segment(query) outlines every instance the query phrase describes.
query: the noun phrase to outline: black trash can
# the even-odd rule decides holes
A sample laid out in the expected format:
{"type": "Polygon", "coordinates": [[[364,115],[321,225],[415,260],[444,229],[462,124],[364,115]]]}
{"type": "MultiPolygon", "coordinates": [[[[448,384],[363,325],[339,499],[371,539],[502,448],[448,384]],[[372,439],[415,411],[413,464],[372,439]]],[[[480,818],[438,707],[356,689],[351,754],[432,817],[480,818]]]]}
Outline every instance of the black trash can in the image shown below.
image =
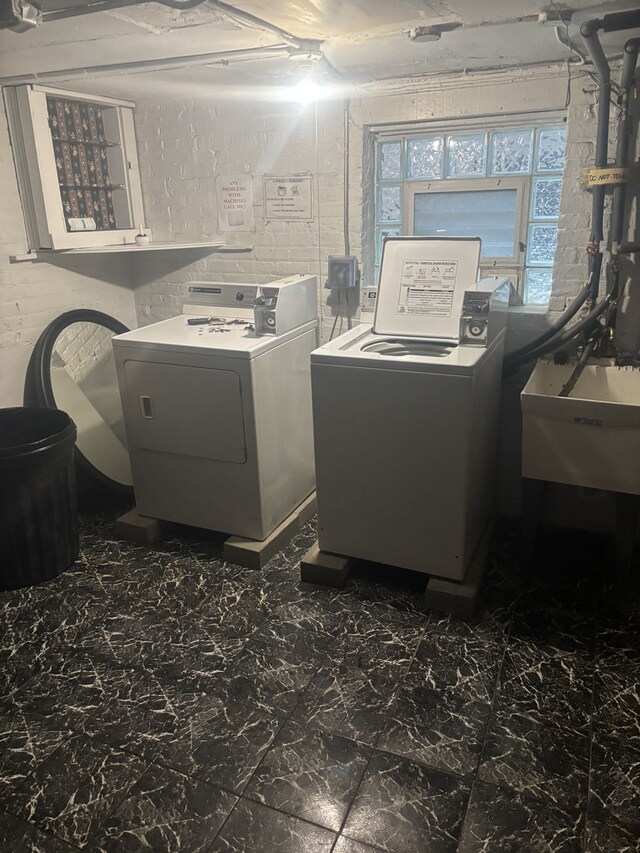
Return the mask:
{"type": "Polygon", "coordinates": [[[77,504],[73,453],[76,436],[76,425],[65,412],[53,409],[29,408],[0,408],[0,589],[11,589],[34,584],[53,578],[73,564],[78,557],[79,545],[77,504]]]}

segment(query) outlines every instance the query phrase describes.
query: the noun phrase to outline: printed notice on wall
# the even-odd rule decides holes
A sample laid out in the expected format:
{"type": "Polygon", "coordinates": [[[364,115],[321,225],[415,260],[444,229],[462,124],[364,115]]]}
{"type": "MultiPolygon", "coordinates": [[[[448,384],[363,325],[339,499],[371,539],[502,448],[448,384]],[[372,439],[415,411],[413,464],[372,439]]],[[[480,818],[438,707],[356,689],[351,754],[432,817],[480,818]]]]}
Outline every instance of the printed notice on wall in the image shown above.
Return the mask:
{"type": "Polygon", "coordinates": [[[418,260],[404,259],[402,268],[400,293],[397,314],[414,314],[450,317],[453,303],[457,272],[457,261],[418,260]]]}
{"type": "Polygon", "coordinates": [[[264,176],[264,215],[267,220],[313,220],[313,191],[312,176],[308,175],[283,177],[264,176]]]}
{"type": "Polygon", "coordinates": [[[220,232],[239,231],[254,231],[253,202],[253,192],[251,176],[243,175],[241,176],[216,176],[216,185],[218,212],[218,224],[220,232]]]}

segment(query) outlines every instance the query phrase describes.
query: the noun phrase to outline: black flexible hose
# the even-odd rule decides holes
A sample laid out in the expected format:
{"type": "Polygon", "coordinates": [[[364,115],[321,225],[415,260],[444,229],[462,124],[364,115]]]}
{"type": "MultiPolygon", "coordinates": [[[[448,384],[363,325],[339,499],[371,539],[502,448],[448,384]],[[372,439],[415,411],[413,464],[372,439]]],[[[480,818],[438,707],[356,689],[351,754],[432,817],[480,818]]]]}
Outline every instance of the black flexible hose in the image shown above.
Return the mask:
{"type": "Polygon", "coordinates": [[[582,306],[590,294],[591,284],[591,275],[586,283],[559,318],[546,329],[540,336],[524,345],[505,354],[504,359],[505,365],[508,366],[510,361],[524,356],[531,350],[539,347],[562,330],[578,311],[582,306]]]}
{"type": "Polygon", "coordinates": [[[567,381],[563,386],[558,396],[566,399],[570,395],[587,364],[589,358],[597,341],[598,336],[593,336],[585,346],[576,366],[567,381]]]}
{"type": "Polygon", "coordinates": [[[516,371],[522,364],[546,354],[551,351],[559,348],[572,340],[580,333],[591,328],[593,324],[615,299],[617,295],[617,291],[613,291],[604,298],[580,321],[565,331],[558,334],[540,346],[518,359],[514,359],[505,366],[505,374],[510,375],[516,371]]]}

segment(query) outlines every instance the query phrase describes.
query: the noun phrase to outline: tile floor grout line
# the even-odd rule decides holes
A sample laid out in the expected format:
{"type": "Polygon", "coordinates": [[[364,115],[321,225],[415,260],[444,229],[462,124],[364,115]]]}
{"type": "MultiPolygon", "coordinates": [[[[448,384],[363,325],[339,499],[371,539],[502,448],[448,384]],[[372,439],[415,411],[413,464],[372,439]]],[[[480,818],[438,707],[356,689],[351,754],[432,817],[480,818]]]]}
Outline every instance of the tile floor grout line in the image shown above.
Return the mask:
{"type": "Polygon", "coordinates": [[[417,657],[418,650],[426,635],[428,624],[431,618],[431,611],[427,623],[422,630],[418,642],[415,647],[412,657],[395,687],[388,708],[383,717],[382,725],[379,732],[372,745],[372,749],[378,749],[378,745],[383,735],[388,723],[391,718],[392,709],[400,691],[417,657]]]}
{"type": "Polygon", "coordinates": [[[103,831],[107,825],[110,819],[126,801],[130,794],[151,767],[153,762],[147,759],[139,759],[144,762],[144,766],[142,772],[135,781],[132,781],[127,787],[123,795],[118,797],[118,804],[112,808],[102,822],[99,835],[98,831],[87,838],[87,842],[84,846],[86,848],[90,841],[93,842],[101,840],[103,831]]]}
{"type": "Polygon", "coordinates": [[[339,839],[341,838],[356,799],[363,781],[376,750],[372,747],[372,753],[367,761],[354,792],[338,831],[333,846],[332,844],[331,853],[332,853],[339,839]]]}
{"type": "Polygon", "coordinates": [[[228,814],[213,838],[211,844],[207,849],[207,853],[209,853],[223,829],[240,802],[243,800],[257,804],[273,810],[285,815],[290,818],[294,818],[327,831],[333,831],[319,824],[316,824],[309,820],[287,812],[262,802],[249,798],[245,793],[257,771],[268,754],[271,750],[274,742],[290,719],[293,709],[288,716],[284,717],[281,725],[275,735],[271,744],[265,752],[239,794],[228,789],[222,789],[228,791],[237,797],[237,801],[228,814]]]}
{"type": "MultiPolygon", "coordinates": [[[[244,797],[245,792],[250,785],[257,771],[273,747],[273,744],[285,727],[290,721],[301,699],[299,694],[289,714],[283,717],[282,723],[275,735],[269,747],[263,754],[243,788],[241,794],[235,794],[238,799],[213,838],[211,846],[208,851],[212,848],[231,815],[235,810],[239,802],[244,798],[252,802],[256,802],[248,797],[244,797]]],[[[319,663],[313,675],[301,693],[308,688],[319,671],[322,667],[322,663],[319,663]]],[[[333,644],[330,645],[330,649],[337,641],[337,637],[333,644]]]]}
{"type": "MultiPolygon", "coordinates": [[[[19,791],[45,762],[50,759],[74,737],[80,736],[97,742],[110,753],[122,752],[144,763],[143,769],[140,775],[126,787],[125,792],[119,799],[118,804],[109,811],[101,826],[101,830],[109,819],[113,815],[126,799],[130,791],[140,780],[153,762],[129,751],[108,744],[81,731],[70,729],[70,735],[62,742],[44,759],[34,767],[18,786],[19,791]]],[[[12,816],[34,827],[38,830],[49,834],[78,849],[82,849],[91,840],[95,840],[94,834],[87,838],[86,844],[81,847],[75,845],[53,832],[49,832],[35,822],[25,821],[22,817],[11,812],[5,812],[12,816]]]]}
{"type": "Polygon", "coordinates": [[[61,841],[69,846],[71,850],[82,850],[82,848],[72,843],[67,841],[54,833],[20,817],[7,810],[3,805],[0,810],[0,814],[4,813],[6,815],[24,825],[27,827],[33,828],[38,832],[57,841],[61,841]]]}
{"type": "Polygon", "coordinates": [[[456,850],[461,852],[460,847],[462,841],[465,824],[467,820],[469,808],[481,766],[486,747],[487,737],[494,713],[494,709],[499,685],[511,633],[515,611],[515,605],[512,609],[511,616],[505,637],[502,655],[496,674],[493,693],[486,724],[484,730],[480,752],[475,770],[472,777],[467,801],[461,821],[456,850]]]}
{"type": "Polygon", "coordinates": [[[250,798],[244,794],[238,796],[238,801],[243,800],[248,803],[255,804],[283,815],[288,818],[294,819],[331,833],[337,833],[337,830],[331,828],[313,821],[306,817],[288,812],[281,808],[261,801],[250,798]]]}
{"type": "Polygon", "coordinates": [[[210,853],[214,846],[216,841],[220,835],[223,829],[236,809],[242,798],[241,795],[236,794],[237,800],[229,811],[224,820],[213,837],[210,845],[206,849],[206,853],[210,853]]]}
{"type": "MultiPolygon", "coordinates": [[[[344,818],[338,831],[329,829],[329,828],[292,814],[257,800],[253,799],[245,793],[249,787],[259,768],[267,757],[269,753],[273,748],[273,744],[288,723],[291,722],[296,710],[302,699],[302,694],[311,684],[324,664],[320,663],[306,686],[297,699],[291,710],[278,731],[275,736],[271,746],[264,753],[246,785],[243,789],[238,801],[243,798],[251,802],[255,802],[266,807],[274,810],[291,817],[297,818],[313,825],[329,831],[336,832],[336,837],[331,848],[332,852],[338,842],[354,801],[357,795],[360,785],[375,751],[375,746],[361,743],[357,740],[338,733],[330,732],[326,732],[321,729],[316,729],[321,733],[328,736],[342,737],[370,750],[371,754],[364,767],[354,794],[346,810],[344,818]]],[[[410,668],[426,629],[426,626],[422,631],[411,661],[406,671],[410,668]]],[[[337,645],[339,637],[335,637],[334,641],[327,647],[327,654],[337,645]]],[[[214,838],[213,844],[223,828],[222,826],[214,838]]]]}
{"type": "Polygon", "coordinates": [[[368,747],[378,753],[394,757],[406,762],[428,770],[436,772],[453,778],[457,780],[468,784],[471,780],[471,776],[466,776],[456,771],[431,764],[422,759],[395,752],[393,750],[375,745],[368,747]]]}
{"type": "MultiPolygon", "coordinates": [[[[244,793],[250,785],[255,775],[270,751],[271,751],[275,742],[287,724],[291,722],[297,708],[300,703],[304,691],[308,689],[322,667],[323,663],[319,663],[307,684],[297,696],[296,700],[288,714],[283,716],[283,721],[267,750],[263,754],[239,796],[244,796],[244,793]]],[[[328,647],[327,652],[337,643],[337,639],[328,647]]],[[[264,641],[264,646],[268,645],[267,641],[264,641]]]]}
{"type": "Polygon", "coordinates": [[[582,849],[586,851],[587,847],[588,817],[591,796],[592,782],[593,752],[594,731],[593,733],[593,721],[595,710],[596,686],[596,674],[598,665],[600,650],[598,644],[598,634],[597,627],[599,623],[600,615],[599,607],[594,622],[594,654],[591,687],[591,704],[589,718],[589,725],[588,736],[589,740],[588,749],[589,761],[587,777],[586,796],[584,810],[584,823],[582,835],[582,849]]]}

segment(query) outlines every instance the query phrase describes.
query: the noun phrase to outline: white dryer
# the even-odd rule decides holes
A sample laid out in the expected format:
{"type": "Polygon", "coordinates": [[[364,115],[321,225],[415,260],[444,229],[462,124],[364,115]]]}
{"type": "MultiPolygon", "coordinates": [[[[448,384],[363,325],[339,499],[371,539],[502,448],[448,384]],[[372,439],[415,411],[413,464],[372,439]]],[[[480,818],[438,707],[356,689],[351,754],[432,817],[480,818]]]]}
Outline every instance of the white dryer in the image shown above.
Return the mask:
{"type": "Polygon", "coordinates": [[[384,244],[374,326],[360,326],[317,349],[311,357],[317,495],[320,549],[451,579],[462,579],[492,509],[498,412],[506,313],[511,285],[505,278],[476,281],[480,250],[480,239],[387,238],[384,244]]]}
{"type": "Polygon", "coordinates": [[[316,277],[295,276],[265,286],[193,282],[184,314],[112,338],[125,419],[137,509],[143,515],[256,539],[265,539],[314,489],[314,479],[309,356],[317,344],[316,277]],[[258,335],[254,329],[254,303],[258,303],[268,334],[258,335]]]}

